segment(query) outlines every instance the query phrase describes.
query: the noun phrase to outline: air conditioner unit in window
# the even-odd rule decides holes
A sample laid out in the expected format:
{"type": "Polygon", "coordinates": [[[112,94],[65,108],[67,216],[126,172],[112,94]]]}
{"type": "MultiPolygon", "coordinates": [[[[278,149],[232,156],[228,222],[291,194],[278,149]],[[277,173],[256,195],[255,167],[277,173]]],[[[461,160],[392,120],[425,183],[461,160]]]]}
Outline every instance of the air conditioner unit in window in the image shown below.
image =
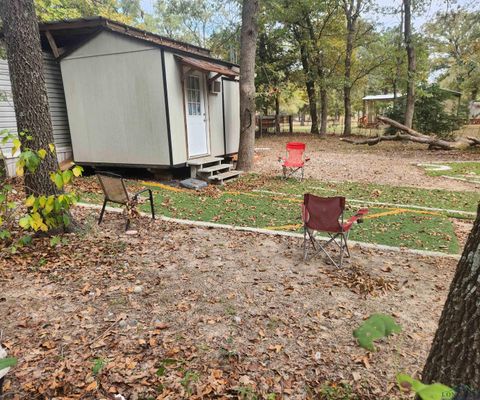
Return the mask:
{"type": "Polygon", "coordinates": [[[210,93],[215,94],[221,93],[221,82],[217,80],[210,82],[210,93]]]}

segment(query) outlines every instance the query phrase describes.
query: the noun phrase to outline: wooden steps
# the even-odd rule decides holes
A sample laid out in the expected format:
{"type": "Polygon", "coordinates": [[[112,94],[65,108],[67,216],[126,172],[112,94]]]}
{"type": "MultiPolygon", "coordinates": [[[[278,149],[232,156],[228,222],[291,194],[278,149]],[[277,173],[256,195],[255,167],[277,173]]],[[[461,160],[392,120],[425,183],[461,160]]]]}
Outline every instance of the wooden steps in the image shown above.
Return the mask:
{"type": "Polygon", "coordinates": [[[234,170],[230,170],[219,174],[215,174],[209,177],[208,176],[208,181],[219,184],[224,184],[226,180],[232,180],[238,177],[242,172],[243,171],[234,170]]]}
{"type": "Polygon", "coordinates": [[[187,165],[190,166],[202,166],[207,164],[218,163],[224,160],[225,159],[221,157],[205,156],[207,157],[203,157],[191,159],[187,161],[187,165]]]}
{"type": "Polygon", "coordinates": [[[241,174],[241,171],[233,170],[233,165],[229,163],[221,163],[225,159],[221,157],[206,156],[208,157],[195,158],[187,161],[187,165],[190,166],[190,172],[191,178],[195,178],[204,180],[210,183],[219,184],[224,184],[228,180],[233,180],[241,174]]]}
{"type": "Polygon", "coordinates": [[[220,163],[220,164],[209,166],[211,167],[206,167],[198,170],[197,172],[201,174],[210,174],[210,175],[215,172],[223,170],[230,170],[232,166],[231,164],[224,164],[220,163]]]}

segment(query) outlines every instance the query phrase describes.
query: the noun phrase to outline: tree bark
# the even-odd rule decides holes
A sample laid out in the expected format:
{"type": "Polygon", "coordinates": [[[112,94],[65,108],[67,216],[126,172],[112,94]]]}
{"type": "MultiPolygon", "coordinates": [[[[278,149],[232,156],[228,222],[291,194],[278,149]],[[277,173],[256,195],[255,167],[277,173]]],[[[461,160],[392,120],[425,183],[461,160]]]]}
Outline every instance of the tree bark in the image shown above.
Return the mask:
{"type": "Polygon", "coordinates": [[[412,37],[411,7],[411,0],[403,0],[404,10],[404,37],[407,56],[407,83],[406,106],[404,120],[404,125],[412,129],[413,124],[415,96],[415,84],[416,62],[415,52],[412,37]]]}
{"type": "Polygon", "coordinates": [[[343,92],[344,90],[344,114],[345,118],[343,134],[344,137],[351,136],[352,132],[351,127],[352,110],[351,109],[351,87],[352,89],[351,74],[353,49],[357,20],[360,14],[361,4],[362,0],[344,0],[343,6],[347,24],[347,32],[345,44],[344,82],[343,92]]]}
{"type": "Polygon", "coordinates": [[[239,152],[238,157],[237,168],[242,170],[249,171],[253,166],[255,134],[255,67],[256,45],[258,30],[257,18],[259,5],[257,0],[244,0],[242,10],[241,44],[240,57],[240,114],[241,118],[239,152]]]}
{"type": "Polygon", "coordinates": [[[277,135],[280,134],[280,108],[279,93],[278,90],[275,96],[275,132],[277,135]]]}
{"type": "Polygon", "coordinates": [[[49,151],[49,144],[53,144],[53,132],[48,103],[43,67],[43,61],[37,20],[33,0],[1,0],[0,5],[0,16],[3,22],[4,32],[12,90],[18,132],[27,132],[25,136],[19,136],[23,148],[29,148],[35,151],[42,149],[47,150],[47,155],[34,173],[25,172],[24,184],[27,195],[47,195],[57,194],[58,190],[50,178],[50,173],[58,170],[58,163],[55,155],[49,151]],[[33,140],[27,141],[27,135],[31,136],[33,140]]]}
{"type": "Polygon", "coordinates": [[[454,387],[460,385],[467,385],[475,389],[480,389],[480,308],[479,304],[480,294],[480,205],[478,206],[477,217],[464,249],[462,256],[458,264],[440,320],[438,328],[421,378],[425,383],[438,382],[454,387]]]}
{"type": "Polygon", "coordinates": [[[319,131],[320,136],[326,136],[327,132],[328,110],[328,97],[326,88],[321,88],[320,93],[320,114],[321,118],[320,133],[319,131]]]}
{"type": "Polygon", "coordinates": [[[318,126],[318,122],[317,101],[315,79],[314,72],[312,69],[310,61],[310,56],[303,36],[300,32],[296,31],[295,36],[299,44],[300,50],[300,55],[302,66],[305,76],[305,82],[307,94],[309,105],[309,111],[311,123],[311,128],[310,132],[314,134],[319,134],[318,126]]]}

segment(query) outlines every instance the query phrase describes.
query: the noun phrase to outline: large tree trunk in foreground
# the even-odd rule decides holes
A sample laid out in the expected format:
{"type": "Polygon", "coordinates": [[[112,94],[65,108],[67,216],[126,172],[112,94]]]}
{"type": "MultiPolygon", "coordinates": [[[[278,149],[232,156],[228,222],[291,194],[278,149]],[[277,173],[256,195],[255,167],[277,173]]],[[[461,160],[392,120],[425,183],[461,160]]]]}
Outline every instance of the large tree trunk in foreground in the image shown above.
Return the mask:
{"type": "Polygon", "coordinates": [[[341,138],[341,140],[350,143],[357,145],[361,145],[365,144],[370,145],[375,145],[383,141],[411,141],[417,143],[428,144],[429,149],[460,150],[475,146],[480,145],[480,139],[472,137],[461,138],[454,142],[445,141],[434,136],[425,135],[414,130],[396,121],[386,117],[378,116],[377,119],[397,129],[400,131],[393,135],[387,135],[364,139],[360,139],[356,140],[348,138],[341,138]]]}
{"type": "Polygon", "coordinates": [[[424,383],[440,382],[449,386],[467,385],[476,390],[480,389],[480,308],[479,304],[480,298],[480,206],[479,206],[475,223],[466,243],[462,256],[458,264],[440,320],[438,328],[422,375],[422,379],[424,383]]]}
{"type": "Polygon", "coordinates": [[[415,83],[416,63],[414,46],[412,40],[411,6],[411,0],[403,0],[405,17],[404,26],[404,37],[407,55],[408,68],[406,102],[406,106],[404,120],[405,118],[404,125],[412,129],[413,124],[415,97],[415,83]]]}
{"type": "Polygon", "coordinates": [[[33,150],[46,149],[48,154],[33,174],[26,172],[24,182],[26,194],[45,195],[57,194],[57,188],[50,178],[50,173],[58,170],[58,163],[56,157],[49,150],[49,144],[53,143],[53,133],[49,110],[44,74],[40,38],[33,0],[0,0],[0,16],[3,22],[3,29],[6,46],[18,132],[26,132],[34,139],[27,141],[25,136],[20,138],[23,147],[28,147],[33,150]]]}
{"type": "Polygon", "coordinates": [[[258,33],[257,17],[258,11],[258,0],[244,0],[242,10],[241,44],[240,61],[240,113],[241,121],[239,150],[237,168],[242,170],[249,171],[253,166],[255,135],[255,66],[256,44],[258,33]]]}

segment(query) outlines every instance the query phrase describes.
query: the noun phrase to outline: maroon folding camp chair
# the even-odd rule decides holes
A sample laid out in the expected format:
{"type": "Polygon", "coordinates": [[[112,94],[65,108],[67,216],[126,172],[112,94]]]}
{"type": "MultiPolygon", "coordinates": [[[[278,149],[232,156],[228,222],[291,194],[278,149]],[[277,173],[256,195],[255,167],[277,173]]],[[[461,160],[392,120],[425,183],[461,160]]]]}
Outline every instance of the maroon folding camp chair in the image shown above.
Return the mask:
{"type": "Polygon", "coordinates": [[[304,176],[304,164],[311,159],[305,156],[305,152],[306,144],[299,142],[289,142],[286,146],[286,157],[279,157],[279,161],[282,162],[283,176],[285,179],[293,176],[297,173],[301,172],[301,180],[304,176]]]}
{"type": "Polygon", "coordinates": [[[304,225],[304,260],[307,260],[309,242],[317,254],[322,250],[336,267],[341,267],[343,262],[344,254],[350,257],[350,253],[348,247],[348,238],[350,230],[355,222],[360,223],[364,215],[368,213],[368,209],[364,208],[358,210],[356,214],[344,222],[345,197],[336,197],[324,198],[309,194],[305,194],[302,206],[302,218],[304,225]],[[325,247],[331,243],[335,243],[340,250],[339,261],[338,263],[334,261],[331,255],[327,251],[325,247]],[[314,236],[319,232],[325,232],[331,238],[321,245],[314,236]]]}

